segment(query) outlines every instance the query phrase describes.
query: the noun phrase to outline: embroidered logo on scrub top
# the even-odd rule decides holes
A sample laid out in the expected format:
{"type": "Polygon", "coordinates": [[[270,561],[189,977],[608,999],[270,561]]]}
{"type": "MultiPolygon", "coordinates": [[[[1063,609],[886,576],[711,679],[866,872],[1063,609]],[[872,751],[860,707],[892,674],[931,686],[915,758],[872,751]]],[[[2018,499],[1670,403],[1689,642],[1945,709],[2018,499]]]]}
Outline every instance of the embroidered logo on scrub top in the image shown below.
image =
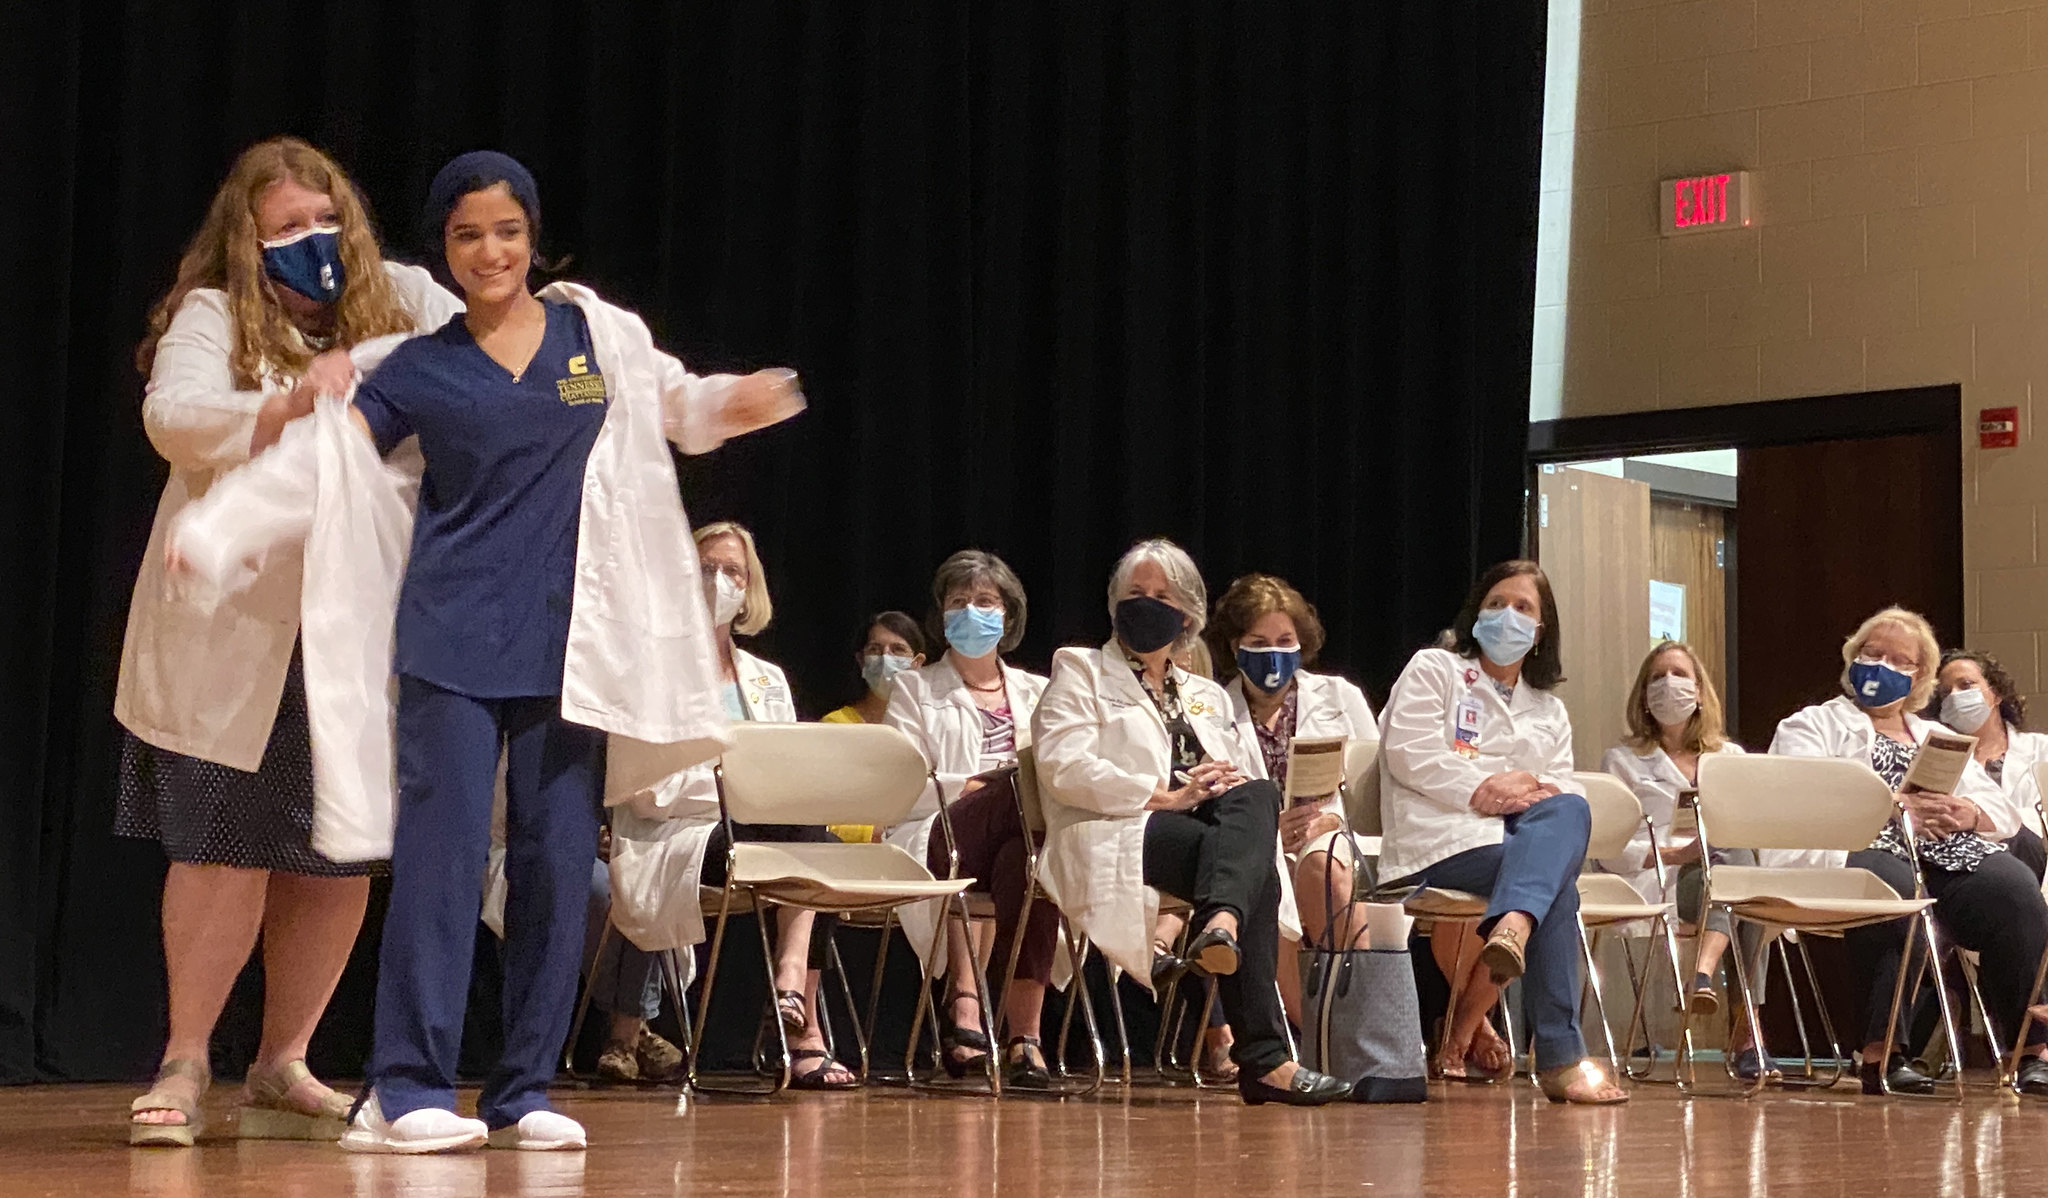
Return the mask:
{"type": "Polygon", "coordinates": [[[591,373],[586,356],[579,354],[570,358],[567,363],[568,377],[556,379],[559,399],[569,405],[601,404],[607,402],[608,394],[602,373],[591,373]]]}

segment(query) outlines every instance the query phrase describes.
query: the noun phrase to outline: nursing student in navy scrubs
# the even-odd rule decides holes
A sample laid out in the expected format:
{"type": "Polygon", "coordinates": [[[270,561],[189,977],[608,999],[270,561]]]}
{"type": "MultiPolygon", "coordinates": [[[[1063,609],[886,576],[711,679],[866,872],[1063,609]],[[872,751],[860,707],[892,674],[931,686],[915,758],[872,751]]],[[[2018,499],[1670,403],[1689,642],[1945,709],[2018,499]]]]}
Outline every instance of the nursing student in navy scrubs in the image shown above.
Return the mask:
{"type": "MultiPolygon", "coordinates": [[[[562,718],[562,697],[586,467],[612,399],[582,307],[533,295],[527,283],[540,223],[533,177],[507,155],[479,151],[452,160],[434,180],[426,216],[442,228],[447,270],[466,298],[467,314],[395,352],[355,393],[355,412],[383,455],[416,434],[425,463],[414,537],[396,620],[398,810],[393,851],[393,891],[383,934],[369,1094],[342,1145],[356,1151],[430,1152],[495,1147],[582,1149],[585,1130],[548,1106],[546,1089],[569,1024],[584,933],[583,901],[598,835],[606,735],[562,718]],[[467,868],[485,852],[500,747],[505,757],[508,830],[504,1051],[479,1100],[479,1120],[459,1117],[452,1109],[481,871],[467,868]]],[[[787,405],[790,383],[766,373],[734,381],[721,412],[730,428],[758,427],[787,405]]]]}

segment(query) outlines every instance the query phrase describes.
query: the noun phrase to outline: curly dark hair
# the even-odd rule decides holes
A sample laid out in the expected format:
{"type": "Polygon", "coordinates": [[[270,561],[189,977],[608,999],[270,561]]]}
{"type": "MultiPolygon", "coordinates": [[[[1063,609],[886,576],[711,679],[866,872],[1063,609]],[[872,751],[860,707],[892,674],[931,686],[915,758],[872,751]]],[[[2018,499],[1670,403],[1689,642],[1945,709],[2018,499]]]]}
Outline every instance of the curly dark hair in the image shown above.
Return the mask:
{"type": "MultiPolygon", "coordinates": [[[[1992,654],[1971,650],[1950,650],[1943,654],[1940,663],[1942,669],[1959,659],[1976,664],[1998,699],[1998,709],[2002,722],[2013,728],[2025,728],[2026,702],[2010,675],[1992,654]]],[[[1927,707],[1921,714],[1925,718],[1938,721],[1941,703],[1950,689],[1939,685],[1927,707]]]]}

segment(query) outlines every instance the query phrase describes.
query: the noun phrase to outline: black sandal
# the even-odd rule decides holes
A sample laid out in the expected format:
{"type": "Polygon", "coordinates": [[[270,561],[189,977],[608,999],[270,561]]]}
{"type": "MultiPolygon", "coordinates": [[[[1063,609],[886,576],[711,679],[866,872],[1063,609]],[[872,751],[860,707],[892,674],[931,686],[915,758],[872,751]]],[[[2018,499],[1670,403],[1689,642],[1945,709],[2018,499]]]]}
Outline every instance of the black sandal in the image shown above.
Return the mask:
{"type": "Polygon", "coordinates": [[[980,1067],[982,1061],[991,1051],[991,1043],[981,1028],[961,1028],[952,1022],[953,1011],[961,1000],[975,1001],[979,1008],[979,996],[975,994],[955,994],[946,1003],[947,1022],[940,1035],[942,1063],[948,1075],[955,1080],[964,1079],[970,1070],[980,1067]],[[965,1050],[968,1055],[956,1057],[955,1050],[965,1050]]]}
{"type": "Polygon", "coordinates": [[[1003,1076],[1004,1088],[1025,1091],[1049,1092],[1054,1088],[1052,1074],[1043,1062],[1042,1044],[1039,1037],[1020,1035],[1011,1038],[1005,1046],[1003,1076]],[[1033,1060],[1032,1049],[1038,1050],[1038,1061],[1033,1060]]]}
{"type": "Polygon", "coordinates": [[[790,1079],[789,1088],[799,1090],[824,1091],[843,1091],[857,1088],[860,1084],[859,1077],[824,1049],[797,1049],[790,1052],[790,1079]],[[822,1059],[822,1064],[809,1072],[797,1073],[797,1063],[822,1059]],[[835,1067],[848,1073],[845,1081],[830,1080],[830,1076],[835,1067]]]}
{"type": "Polygon", "coordinates": [[[775,1006],[776,1012],[786,1034],[790,1036],[800,1036],[808,1026],[805,995],[795,990],[776,990],[775,995],[775,1006]]]}

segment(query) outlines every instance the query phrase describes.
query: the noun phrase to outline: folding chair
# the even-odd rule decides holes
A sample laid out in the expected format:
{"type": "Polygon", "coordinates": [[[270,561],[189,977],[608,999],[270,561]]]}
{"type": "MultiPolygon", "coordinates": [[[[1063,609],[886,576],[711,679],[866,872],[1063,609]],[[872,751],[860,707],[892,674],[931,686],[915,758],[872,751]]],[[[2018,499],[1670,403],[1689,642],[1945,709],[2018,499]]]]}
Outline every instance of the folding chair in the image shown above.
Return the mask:
{"type": "MultiPolygon", "coordinates": [[[[1679,975],[1679,955],[1672,923],[1672,902],[1647,902],[1626,878],[1584,866],[1578,880],[1580,937],[1588,985],[1615,1075],[1644,1080],[1627,1067],[1613,1040],[1597,960],[1599,931],[1645,921],[1653,924],[1653,936],[1664,939],[1675,985],[1679,975]]],[[[1614,775],[1600,772],[1576,772],[1573,778],[1592,815],[1587,854],[1588,862],[1625,856],[1638,829],[1649,833],[1655,875],[1660,894],[1667,892],[1664,865],[1655,855],[1656,834],[1632,789],[1614,775]]],[[[1644,1022],[1644,1003],[1651,979],[1651,962],[1647,957],[1639,975],[1630,956],[1627,966],[1635,1000],[1622,1050],[1634,1051],[1636,1027],[1644,1022]]],[[[1648,1028],[1644,1026],[1644,1043],[1648,1045],[1648,1028]]]]}
{"type": "MultiPolygon", "coordinates": [[[[1927,940],[1932,965],[1940,956],[1929,900],[1920,884],[1917,857],[1913,860],[1915,896],[1902,898],[1874,873],[1860,868],[1788,868],[1713,864],[1712,846],[1791,850],[1857,851],[1866,848],[1892,818],[1901,820],[1909,847],[1914,840],[1911,819],[1885,782],[1863,762],[1843,759],[1716,754],[1700,759],[1697,807],[1707,907],[1762,926],[1768,936],[1782,930],[1824,934],[1903,919],[1910,920],[1887,1023],[1886,1058],[1911,967],[1916,936],[1927,940]]],[[[1787,1084],[1834,1085],[1847,1067],[1803,942],[1800,947],[1828,1041],[1838,1054],[1835,1070],[1825,1083],[1819,1081],[1809,1057],[1807,1078],[1781,1080],[1787,1084]]],[[[1731,954],[1746,1016],[1756,1044],[1765,1042],[1744,952],[1731,954]]],[[[1686,1094],[1720,1093],[1699,1088],[1689,1056],[1681,1063],[1680,1086],[1686,1094]]],[[[1940,999],[1950,1052],[1962,1059],[1944,987],[1940,999]]],[[[1758,1077],[1736,1092],[1745,1098],[1762,1091],[1770,1071],[1761,1069],[1758,1077]]]]}
{"type": "MultiPolygon", "coordinates": [[[[774,958],[765,918],[767,906],[789,906],[818,912],[889,911],[906,903],[932,899],[948,900],[949,914],[966,926],[962,892],[974,879],[935,879],[923,864],[893,844],[743,842],[733,835],[734,824],[819,825],[838,823],[888,826],[905,819],[931,778],[923,757],[901,732],[885,725],[738,723],[731,728],[733,743],[714,770],[722,820],[728,833],[727,878],[719,894],[717,921],[694,1026],[704,1029],[718,974],[723,937],[736,902],[756,911],[764,966],[773,978],[774,958]]],[[[779,1063],[768,1088],[706,1084],[699,1070],[700,1053],[691,1052],[690,1087],[707,1092],[769,1097],[787,1087],[791,1075],[788,1043],[779,1018],[773,1024],[779,1063]]],[[[988,1009],[986,981],[976,970],[985,1013],[988,1009]]]]}

